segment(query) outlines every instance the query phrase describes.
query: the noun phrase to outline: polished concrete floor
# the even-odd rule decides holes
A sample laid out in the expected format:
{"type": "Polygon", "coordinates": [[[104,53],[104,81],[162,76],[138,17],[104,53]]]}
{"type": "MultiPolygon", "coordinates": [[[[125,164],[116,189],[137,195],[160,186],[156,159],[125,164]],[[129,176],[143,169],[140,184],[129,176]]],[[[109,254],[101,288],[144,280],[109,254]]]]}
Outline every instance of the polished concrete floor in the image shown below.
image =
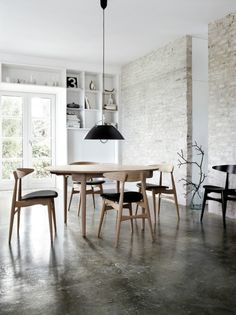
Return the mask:
{"type": "Polygon", "coordinates": [[[199,314],[236,314],[236,220],[227,220],[227,231],[223,231],[221,217],[206,213],[203,226],[199,222],[199,211],[181,209],[181,221],[177,222],[174,206],[168,203],[163,203],[161,216],[156,228],[156,241],[152,244],[148,227],[144,233],[140,229],[139,221],[135,226],[135,233],[131,236],[129,222],[123,223],[119,248],[114,248],[115,217],[111,212],[106,216],[102,240],[96,237],[99,215],[100,202],[97,198],[97,210],[93,210],[89,195],[88,198],[88,216],[87,221],[88,231],[86,240],[81,237],[81,220],[76,213],[76,202],[74,202],[68,217],[68,226],[63,226],[62,201],[58,198],[56,205],[57,209],[58,233],[52,248],[50,244],[46,209],[39,207],[25,209],[22,213],[20,237],[17,238],[15,229],[10,248],[7,241],[8,233],[10,198],[10,193],[0,193],[0,314],[52,314],[97,314],[101,315],[126,314],[199,314]]]}

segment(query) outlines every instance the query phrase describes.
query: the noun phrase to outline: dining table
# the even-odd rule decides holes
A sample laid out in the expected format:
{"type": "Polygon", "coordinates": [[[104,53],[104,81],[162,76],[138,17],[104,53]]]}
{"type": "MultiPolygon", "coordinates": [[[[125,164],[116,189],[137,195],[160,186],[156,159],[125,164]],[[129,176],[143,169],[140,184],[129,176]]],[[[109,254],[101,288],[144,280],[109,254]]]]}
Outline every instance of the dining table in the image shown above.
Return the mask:
{"type": "Polygon", "coordinates": [[[76,165],[67,165],[53,166],[49,166],[45,168],[49,172],[58,176],[63,176],[63,185],[64,211],[64,223],[67,224],[67,204],[68,182],[68,177],[75,174],[80,182],[81,186],[80,193],[81,203],[82,221],[82,236],[86,238],[86,181],[90,178],[96,178],[103,177],[103,174],[107,172],[118,172],[125,171],[123,172],[138,171],[148,171],[148,177],[152,177],[153,171],[158,170],[158,165],[128,165],[108,163],[97,163],[99,164],[76,165]]]}

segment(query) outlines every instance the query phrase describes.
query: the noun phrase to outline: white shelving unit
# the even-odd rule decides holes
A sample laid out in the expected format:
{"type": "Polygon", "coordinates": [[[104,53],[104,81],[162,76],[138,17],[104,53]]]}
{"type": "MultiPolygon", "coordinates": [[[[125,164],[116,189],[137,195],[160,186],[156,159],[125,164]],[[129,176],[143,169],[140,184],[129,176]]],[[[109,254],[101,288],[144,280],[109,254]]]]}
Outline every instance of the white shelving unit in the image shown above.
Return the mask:
{"type": "Polygon", "coordinates": [[[93,140],[84,140],[84,138],[90,129],[97,124],[101,124],[102,120],[107,124],[111,124],[118,128],[118,108],[118,76],[110,74],[105,76],[104,88],[105,92],[104,104],[102,104],[102,74],[93,72],[79,71],[68,70],[66,74],[67,78],[67,82],[78,82],[72,87],[67,87],[67,118],[68,140],[68,162],[83,160],[102,162],[118,162],[118,145],[117,141],[109,141],[104,144],[99,141],[93,140]],[[113,110],[105,109],[105,106],[112,97],[112,104],[109,105],[112,106],[113,110]],[[68,108],[68,104],[72,107],[74,102],[75,108],[68,108]],[[76,119],[77,116],[77,122],[73,123],[76,119]]]}
{"type": "Polygon", "coordinates": [[[74,128],[77,126],[78,129],[86,130],[91,128],[96,124],[101,123],[103,118],[104,123],[111,124],[118,127],[118,98],[117,94],[118,88],[118,80],[116,75],[105,75],[105,96],[104,100],[105,104],[102,104],[102,92],[101,88],[102,84],[102,75],[98,73],[86,72],[80,72],[69,70],[67,73],[67,82],[73,82],[74,87],[67,87],[67,114],[68,128],[74,128]],[[110,103],[108,109],[104,108],[110,103]],[[72,125],[74,120],[74,126],[72,125]]]}

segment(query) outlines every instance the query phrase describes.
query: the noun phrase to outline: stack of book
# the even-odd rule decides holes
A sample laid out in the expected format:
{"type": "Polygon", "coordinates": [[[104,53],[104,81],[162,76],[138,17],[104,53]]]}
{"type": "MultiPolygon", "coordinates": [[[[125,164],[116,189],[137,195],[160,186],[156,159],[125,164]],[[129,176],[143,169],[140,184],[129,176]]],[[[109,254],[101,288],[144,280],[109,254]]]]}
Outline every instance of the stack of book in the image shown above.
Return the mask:
{"type": "Polygon", "coordinates": [[[67,126],[69,127],[76,128],[80,128],[80,120],[76,114],[68,114],[67,112],[67,126]]]}

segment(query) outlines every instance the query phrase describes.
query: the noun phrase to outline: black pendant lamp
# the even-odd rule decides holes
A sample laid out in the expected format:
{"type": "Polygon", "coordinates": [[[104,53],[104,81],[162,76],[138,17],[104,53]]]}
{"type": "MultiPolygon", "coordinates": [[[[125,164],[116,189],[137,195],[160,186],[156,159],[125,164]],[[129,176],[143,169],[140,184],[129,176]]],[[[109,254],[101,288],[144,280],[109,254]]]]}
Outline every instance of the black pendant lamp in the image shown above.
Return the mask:
{"type": "MultiPolygon", "coordinates": [[[[124,138],[121,134],[114,126],[106,124],[104,124],[103,118],[103,114],[102,117],[102,124],[100,125],[95,125],[87,134],[84,139],[89,140],[124,140],[124,138]]],[[[100,0],[100,4],[102,9],[103,9],[103,62],[102,83],[102,105],[104,104],[104,100],[105,76],[105,47],[105,10],[107,6],[107,0],[100,0]]]]}

